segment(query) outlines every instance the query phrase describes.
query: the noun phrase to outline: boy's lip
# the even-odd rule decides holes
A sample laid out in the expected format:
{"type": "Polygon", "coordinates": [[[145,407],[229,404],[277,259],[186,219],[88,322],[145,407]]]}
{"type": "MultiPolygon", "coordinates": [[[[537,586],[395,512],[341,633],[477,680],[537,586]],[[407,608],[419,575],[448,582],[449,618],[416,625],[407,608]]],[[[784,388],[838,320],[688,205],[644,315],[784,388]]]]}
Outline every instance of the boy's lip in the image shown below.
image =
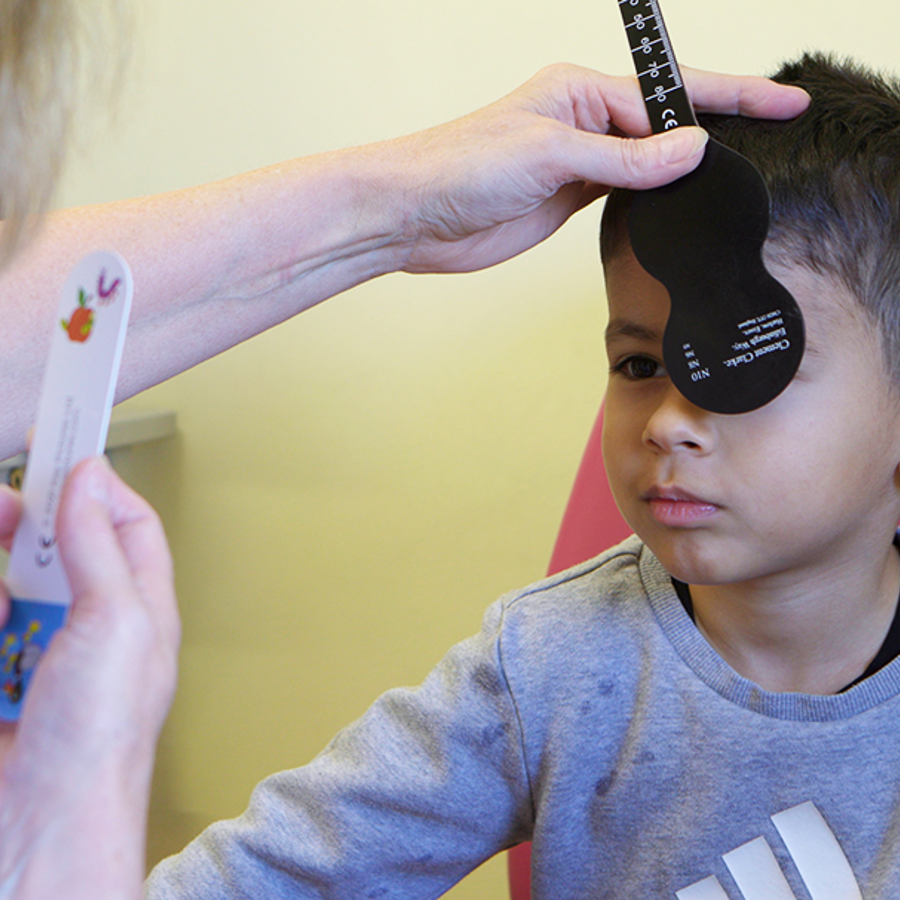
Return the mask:
{"type": "Polygon", "coordinates": [[[677,485],[655,485],[645,492],[642,499],[646,502],[653,516],[660,524],[676,527],[689,526],[707,521],[719,512],[719,506],[715,503],[697,496],[677,485]]]}

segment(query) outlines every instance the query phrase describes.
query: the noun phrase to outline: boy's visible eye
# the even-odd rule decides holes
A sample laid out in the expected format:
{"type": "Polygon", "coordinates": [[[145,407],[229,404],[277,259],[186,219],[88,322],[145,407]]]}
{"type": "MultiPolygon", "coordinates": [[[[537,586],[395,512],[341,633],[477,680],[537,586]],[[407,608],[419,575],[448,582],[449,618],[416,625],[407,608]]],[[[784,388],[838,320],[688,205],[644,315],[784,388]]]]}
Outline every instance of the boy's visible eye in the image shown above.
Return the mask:
{"type": "Polygon", "coordinates": [[[625,358],[615,365],[612,370],[612,374],[622,374],[630,380],[643,380],[661,377],[667,374],[662,364],[650,357],[634,355],[625,358]]]}

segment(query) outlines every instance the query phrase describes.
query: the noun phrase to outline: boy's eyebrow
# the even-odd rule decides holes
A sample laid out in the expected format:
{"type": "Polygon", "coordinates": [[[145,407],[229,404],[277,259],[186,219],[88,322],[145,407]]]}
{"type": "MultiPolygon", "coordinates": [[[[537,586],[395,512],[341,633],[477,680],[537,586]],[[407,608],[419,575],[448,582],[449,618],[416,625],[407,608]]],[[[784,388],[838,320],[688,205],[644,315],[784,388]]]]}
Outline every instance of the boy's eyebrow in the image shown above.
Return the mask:
{"type": "Polygon", "coordinates": [[[661,341],[661,333],[655,329],[627,319],[615,318],[608,323],[605,333],[605,339],[607,343],[620,338],[630,338],[643,341],[656,342],[661,341]]]}

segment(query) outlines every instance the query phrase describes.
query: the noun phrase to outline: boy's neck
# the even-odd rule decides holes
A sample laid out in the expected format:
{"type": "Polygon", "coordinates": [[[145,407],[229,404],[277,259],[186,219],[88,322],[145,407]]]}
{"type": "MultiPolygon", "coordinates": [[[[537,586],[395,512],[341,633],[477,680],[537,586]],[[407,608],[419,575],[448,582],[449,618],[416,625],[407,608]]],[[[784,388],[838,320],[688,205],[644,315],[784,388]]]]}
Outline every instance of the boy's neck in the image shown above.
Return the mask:
{"type": "Polygon", "coordinates": [[[828,695],[838,692],[860,676],[878,652],[893,620],[900,592],[900,556],[892,545],[875,547],[845,563],[828,566],[811,577],[808,573],[774,577],[737,585],[690,585],[696,625],[711,645],[735,671],[769,691],[828,695]]]}

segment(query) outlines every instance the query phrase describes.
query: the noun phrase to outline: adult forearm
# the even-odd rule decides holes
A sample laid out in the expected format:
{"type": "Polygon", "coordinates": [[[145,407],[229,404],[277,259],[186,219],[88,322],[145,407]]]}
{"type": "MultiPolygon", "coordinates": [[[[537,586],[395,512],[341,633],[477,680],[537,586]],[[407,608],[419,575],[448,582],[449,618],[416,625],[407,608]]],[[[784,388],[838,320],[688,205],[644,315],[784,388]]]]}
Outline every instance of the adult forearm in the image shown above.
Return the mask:
{"type": "Polygon", "coordinates": [[[130,262],[135,278],[135,299],[117,399],[122,399],[159,382],[331,296],[398,266],[400,217],[394,192],[378,188],[385,175],[385,159],[370,148],[344,151],[290,162],[200,187],[151,197],[63,211],[49,215],[39,237],[0,279],[0,314],[5,324],[0,336],[0,386],[5,400],[0,410],[0,456],[20,450],[35,406],[57,295],[68,271],[84,253],[100,248],[117,250],[130,262]]]}
{"type": "Polygon", "coordinates": [[[0,900],[46,900],[51,897],[69,900],[140,900],[145,867],[144,846],[147,783],[131,789],[121,779],[111,779],[107,773],[95,780],[90,772],[82,771],[80,784],[70,798],[64,797],[69,787],[56,785],[41,794],[42,806],[38,807],[34,797],[19,799],[8,786],[2,795],[4,813],[15,814],[15,821],[3,820],[4,843],[0,850],[0,900]],[[134,800],[132,807],[126,805],[126,798],[134,800]]]}

